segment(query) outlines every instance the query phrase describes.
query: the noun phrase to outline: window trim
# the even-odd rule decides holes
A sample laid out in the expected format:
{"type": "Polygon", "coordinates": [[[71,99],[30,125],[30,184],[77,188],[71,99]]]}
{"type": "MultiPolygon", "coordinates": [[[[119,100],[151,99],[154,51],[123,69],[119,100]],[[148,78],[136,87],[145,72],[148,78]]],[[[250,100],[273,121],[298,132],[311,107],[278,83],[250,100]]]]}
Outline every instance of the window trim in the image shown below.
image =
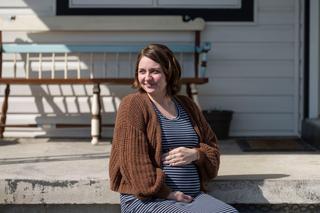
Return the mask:
{"type": "Polygon", "coordinates": [[[127,8],[69,8],[69,0],[56,0],[56,13],[58,16],[63,15],[113,15],[178,15],[182,15],[185,21],[199,17],[203,18],[205,21],[226,22],[254,22],[254,0],[241,0],[241,8],[217,8],[205,9],[199,8],[195,9],[185,8],[127,8]]]}

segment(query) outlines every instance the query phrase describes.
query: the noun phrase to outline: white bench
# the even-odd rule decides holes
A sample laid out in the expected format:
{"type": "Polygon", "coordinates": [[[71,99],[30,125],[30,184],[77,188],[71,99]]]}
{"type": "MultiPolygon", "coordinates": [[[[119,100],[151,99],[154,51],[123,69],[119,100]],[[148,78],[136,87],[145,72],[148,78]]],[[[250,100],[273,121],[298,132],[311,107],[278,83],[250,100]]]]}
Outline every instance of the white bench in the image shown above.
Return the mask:
{"type": "MultiPolygon", "coordinates": [[[[115,54],[115,58],[119,57],[119,54],[128,54],[128,60],[135,60],[137,52],[147,44],[90,44],[85,42],[74,44],[50,44],[28,43],[7,43],[2,41],[0,36],[1,48],[0,65],[0,83],[6,85],[4,100],[2,107],[0,130],[0,136],[2,137],[6,126],[16,127],[24,125],[6,125],[6,116],[11,84],[39,85],[44,84],[93,84],[91,131],[92,140],[92,144],[96,144],[101,136],[101,121],[100,84],[118,84],[131,85],[133,81],[133,75],[129,76],[121,77],[119,67],[119,61],[115,61],[117,71],[115,76],[108,76],[107,65],[97,71],[94,65],[94,60],[95,55],[99,55],[104,64],[106,64],[106,54],[115,54]],[[3,68],[3,54],[11,54],[13,69],[11,73],[3,68]],[[89,60],[89,72],[85,75],[82,74],[80,64],[82,63],[81,56],[83,53],[89,60]],[[16,61],[18,56],[24,61],[25,71],[23,76],[16,74],[16,61]],[[78,64],[75,69],[72,76],[70,75],[69,66],[70,55],[75,55],[79,56],[75,60],[72,56],[73,64],[78,64]],[[38,71],[30,70],[30,60],[37,60],[38,67],[38,71]],[[56,67],[58,63],[63,63],[63,74],[58,75],[56,67]],[[51,70],[42,70],[42,62],[51,63],[51,70]],[[59,60],[56,58],[59,54],[59,60]]],[[[28,31],[26,32],[43,31],[117,31],[121,30],[126,31],[130,30],[141,31],[194,31],[195,38],[193,43],[168,43],[167,45],[177,54],[183,57],[183,54],[191,54],[194,61],[194,74],[190,77],[183,77],[181,83],[186,85],[187,94],[198,103],[196,85],[209,82],[205,76],[207,59],[207,53],[211,47],[210,43],[200,41],[200,32],[204,27],[204,22],[201,18],[187,23],[182,21],[182,17],[173,16],[167,17],[149,17],[148,19],[139,16],[127,17],[97,17],[93,16],[87,17],[82,16],[76,17],[65,17],[61,16],[55,17],[15,16],[0,21],[2,32],[28,31]]]]}

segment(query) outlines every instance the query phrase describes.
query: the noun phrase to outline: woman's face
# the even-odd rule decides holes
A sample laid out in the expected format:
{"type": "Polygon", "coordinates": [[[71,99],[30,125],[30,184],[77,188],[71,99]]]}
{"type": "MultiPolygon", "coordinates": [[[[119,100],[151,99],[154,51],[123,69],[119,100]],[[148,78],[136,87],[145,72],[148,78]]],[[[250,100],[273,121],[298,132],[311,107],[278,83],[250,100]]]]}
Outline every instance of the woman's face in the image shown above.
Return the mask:
{"type": "Polygon", "coordinates": [[[159,63],[158,63],[147,57],[143,56],[140,60],[138,67],[138,80],[141,86],[148,94],[152,96],[157,97],[165,96],[166,94],[166,89],[167,83],[165,77],[165,75],[159,63]]]}

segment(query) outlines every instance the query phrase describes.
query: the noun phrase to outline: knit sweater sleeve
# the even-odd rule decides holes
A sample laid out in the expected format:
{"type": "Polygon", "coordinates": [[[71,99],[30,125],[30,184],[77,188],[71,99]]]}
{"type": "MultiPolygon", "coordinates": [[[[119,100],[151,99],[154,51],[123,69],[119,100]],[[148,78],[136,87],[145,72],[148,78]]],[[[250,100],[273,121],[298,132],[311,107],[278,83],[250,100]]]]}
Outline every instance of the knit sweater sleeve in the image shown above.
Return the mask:
{"type": "Polygon", "coordinates": [[[219,148],[217,142],[217,138],[213,131],[205,119],[202,113],[202,112],[199,111],[199,117],[201,125],[200,129],[201,128],[204,135],[204,140],[200,143],[200,147],[198,148],[199,154],[199,159],[195,162],[198,167],[199,168],[202,179],[206,182],[216,177],[217,176],[220,164],[220,155],[219,148]]]}
{"type": "Polygon", "coordinates": [[[119,145],[119,151],[121,166],[121,172],[127,182],[132,186],[133,190],[132,190],[136,197],[140,198],[155,197],[166,198],[171,190],[165,183],[165,175],[161,168],[157,168],[152,162],[150,158],[150,146],[146,134],[146,120],[142,104],[131,98],[127,98],[122,101],[118,111],[113,142],[119,145]]]}

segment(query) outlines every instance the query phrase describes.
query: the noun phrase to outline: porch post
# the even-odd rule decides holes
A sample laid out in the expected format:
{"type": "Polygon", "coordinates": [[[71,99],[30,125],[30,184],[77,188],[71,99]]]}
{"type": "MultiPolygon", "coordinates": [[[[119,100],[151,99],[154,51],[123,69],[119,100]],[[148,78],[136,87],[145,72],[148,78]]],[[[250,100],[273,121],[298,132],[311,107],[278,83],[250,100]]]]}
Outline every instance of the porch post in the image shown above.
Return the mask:
{"type": "Polygon", "coordinates": [[[91,114],[92,112],[91,127],[91,134],[92,138],[91,143],[94,145],[96,145],[101,137],[101,112],[100,93],[100,85],[98,84],[94,84],[93,87],[92,105],[91,114]]]}
{"type": "Polygon", "coordinates": [[[320,4],[319,0],[310,0],[310,39],[309,62],[310,66],[309,87],[309,118],[318,118],[320,113],[320,4]]]}

